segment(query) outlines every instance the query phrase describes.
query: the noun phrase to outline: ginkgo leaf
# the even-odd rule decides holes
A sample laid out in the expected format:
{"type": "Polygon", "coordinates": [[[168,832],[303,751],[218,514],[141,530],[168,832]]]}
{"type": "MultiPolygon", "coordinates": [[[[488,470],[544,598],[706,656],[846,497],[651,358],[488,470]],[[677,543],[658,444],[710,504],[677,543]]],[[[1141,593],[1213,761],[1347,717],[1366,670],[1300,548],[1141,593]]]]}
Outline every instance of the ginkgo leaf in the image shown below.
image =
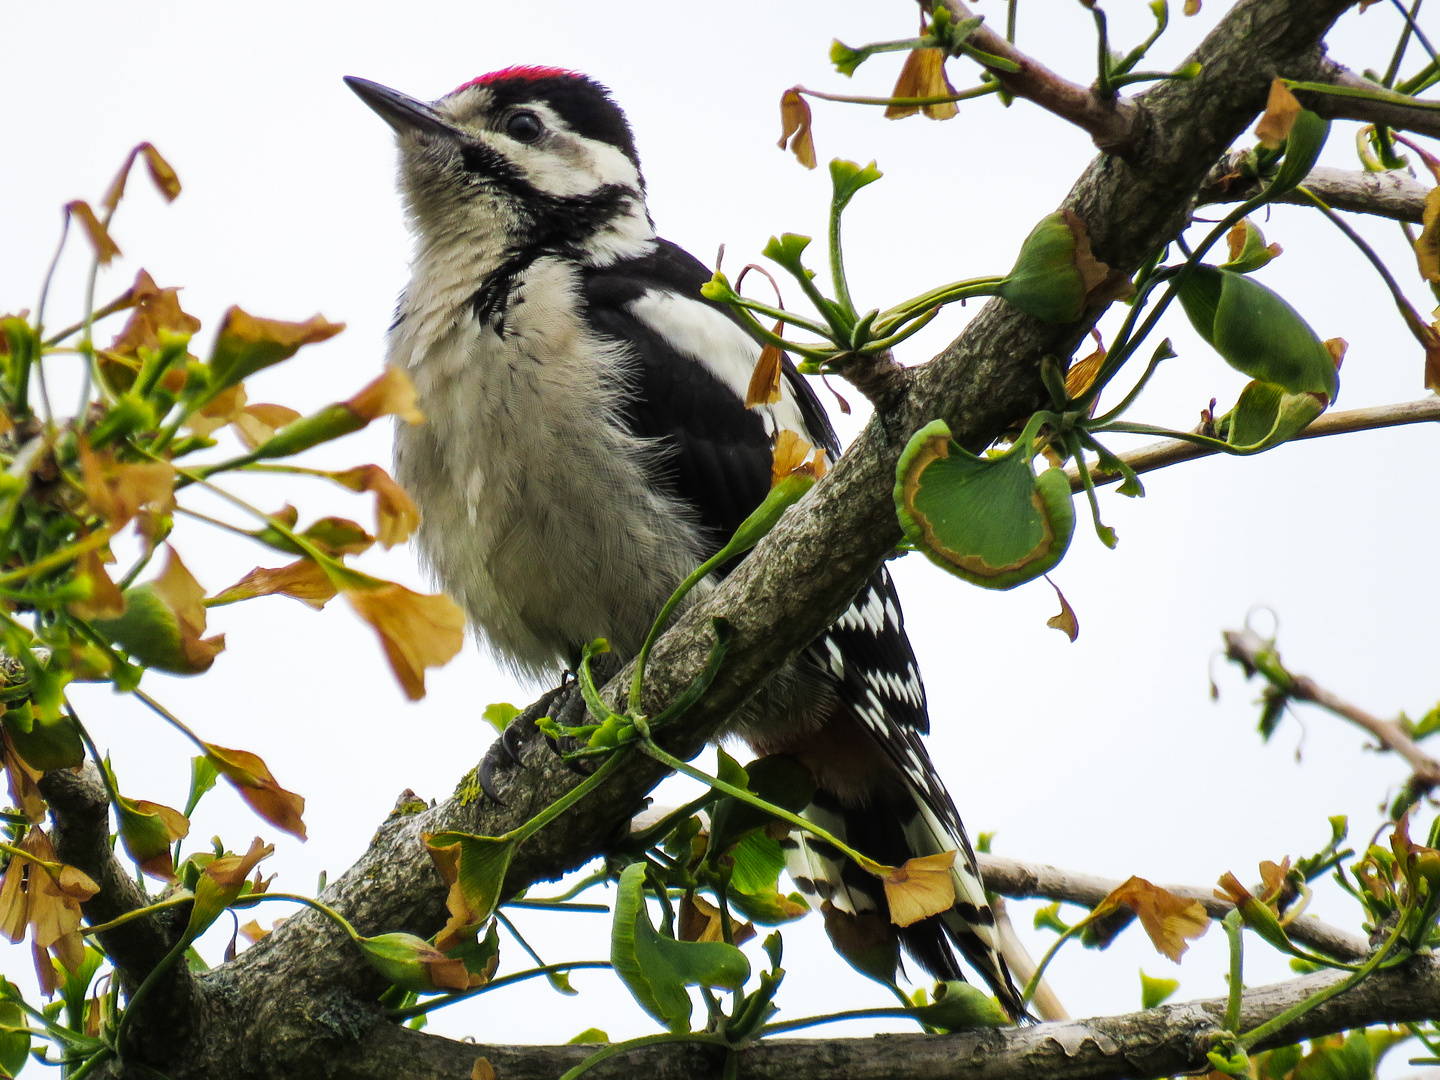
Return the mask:
{"type": "Polygon", "coordinates": [[[318,611],[339,591],[324,570],[311,559],[305,558],[275,569],[257,567],[236,583],[207,601],[207,606],[214,607],[267,595],[284,595],[297,599],[318,611]]]}
{"type": "Polygon", "coordinates": [[[117,619],[124,613],[125,601],[123,594],[109,576],[104,567],[103,554],[98,550],[92,550],[83,554],[77,562],[77,578],[86,582],[89,592],[85,599],[70,602],[66,608],[78,618],[88,621],[98,619],[117,619]]]}
{"type": "Polygon", "coordinates": [[[219,773],[229,781],[252,809],[269,823],[301,839],[307,839],[303,818],[305,801],[303,797],[280,786],[263,760],[253,753],[205,743],[206,757],[219,773]]]}
{"type": "Polygon", "coordinates": [[[93,450],[81,439],[76,446],[82,473],[82,486],[91,510],[107,521],[114,532],[120,530],[145,506],[167,514],[174,506],[175,472],[173,466],[163,462],[119,463],[109,449],[93,450]]]}
{"type": "Polygon", "coordinates": [[[776,146],[783,150],[789,148],[794,154],[797,160],[808,169],[816,169],[817,163],[811,126],[812,120],[810,107],[799,92],[800,87],[792,87],[784,92],[781,99],[782,135],[776,146]]]}
{"type": "Polygon", "coordinates": [[[1189,947],[1188,941],[1204,934],[1211,922],[1203,906],[1198,900],[1185,900],[1137,876],[1132,876],[1105,897],[1094,910],[1100,915],[1117,910],[1123,904],[1135,913],[1157,950],[1177,963],[1189,947]]]}
{"type": "Polygon", "coordinates": [[[413,934],[395,932],[356,940],[368,962],[394,986],[420,993],[466,989],[483,981],[469,973],[461,959],[448,956],[434,946],[413,934]]]}
{"type": "MultiPolygon", "coordinates": [[[[745,403],[746,407],[776,404],[782,400],[783,353],[780,348],[772,343],[767,342],[757,360],[748,385],[745,403]]],[[[772,331],[777,336],[782,334],[784,326],[783,322],[777,321],[772,331]]]]}
{"type": "Polygon", "coordinates": [[[427,668],[443,666],[457,654],[463,645],[465,616],[456,604],[443,594],[421,595],[395,583],[376,582],[374,587],[350,587],[342,589],[351,606],[376,632],[393,671],[410,700],[418,700],[425,695],[424,673],[427,668]]]}
{"type": "Polygon", "coordinates": [[[952,851],[912,858],[900,867],[894,868],[882,878],[883,885],[892,924],[903,927],[948,910],[956,903],[952,870],[957,853],[952,851]]]}
{"type": "MultiPolygon", "coordinates": [[[[912,49],[908,54],[891,96],[895,98],[922,98],[952,96],[956,91],[946,75],[944,66],[946,57],[942,50],[934,48],[912,49]]],[[[921,111],[929,118],[937,120],[949,120],[958,114],[958,105],[952,101],[921,106],[893,104],[886,108],[884,115],[887,119],[904,118],[921,111]]]]}
{"type": "Polygon", "coordinates": [[[229,905],[239,898],[246,884],[247,877],[259,862],[273,854],[274,847],[255,837],[245,855],[227,854],[216,858],[206,865],[200,873],[193,889],[195,896],[185,934],[192,940],[197,937],[217,919],[229,905]]]}
{"type": "Polygon", "coordinates": [[[611,960],[616,972],[642,1007],[673,1032],[688,1031],[693,1004],[685,987],[692,986],[739,990],[750,977],[750,962],[740,950],[723,942],[682,942],[659,934],[651,923],[645,905],[643,884],[646,868],[644,863],[633,863],[624,870],[618,883],[614,919],[612,925],[611,960]]]}
{"type": "Polygon", "coordinates": [[[491,917],[500,904],[504,879],[517,844],[514,840],[501,837],[487,837],[459,832],[445,832],[421,837],[443,880],[451,887],[446,902],[451,917],[436,943],[447,949],[465,932],[477,927],[491,917]]]}
{"type": "Polygon", "coordinates": [[[258,318],[232,306],[224,315],[210,358],[211,392],[217,392],[242,381],[257,372],[287,359],[305,345],[324,341],[344,330],[344,324],[331,324],[318,315],[302,323],[258,318]]]}
{"type": "Polygon", "coordinates": [[[894,495],[898,516],[906,535],[931,561],[959,577],[986,588],[1009,589],[1046,573],[1064,557],[1074,531],[1074,513],[1069,483],[1062,469],[1050,468],[1036,478],[1030,464],[1031,447],[1019,443],[1001,456],[980,458],[952,441],[948,425],[937,419],[912,436],[897,465],[897,479],[894,495]]]}
{"type": "Polygon", "coordinates": [[[1268,149],[1279,149],[1289,137],[1302,106],[1278,76],[1272,82],[1265,110],[1255,129],[1256,138],[1268,149]]]}
{"type": "Polygon", "coordinates": [[[167,560],[161,575],[153,581],[125,591],[125,612],[116,620],[95,620],[95,629],[108,640],[120,645],[141,664],[176,674],[197,674],[208,670],[224,647],[224,635],[202,638],[206,625],[204,590],[188,571],[173,548],[167,547],[167,560]]]}
{"type": "Polygon", "coordinates": [[[408,539],[420,525],[421,517],[419,509],[409,494],[381,466],[369,464],[342,471],[326,474],[334,481],[356,492],[373,492],[376,497],[377,537],[383,547],[388,549],[408,539]]]}

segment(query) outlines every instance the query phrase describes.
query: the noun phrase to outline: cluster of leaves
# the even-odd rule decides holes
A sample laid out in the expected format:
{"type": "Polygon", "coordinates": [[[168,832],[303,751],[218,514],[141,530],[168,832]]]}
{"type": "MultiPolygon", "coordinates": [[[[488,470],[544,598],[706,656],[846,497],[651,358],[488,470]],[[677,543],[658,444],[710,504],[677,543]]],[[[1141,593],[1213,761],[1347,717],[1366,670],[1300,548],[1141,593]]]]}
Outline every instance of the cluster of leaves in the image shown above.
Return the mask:
{"type": "MultiPolygon", "coordinates": [[[[280,786],[259,755],[207,742],[141,688],[147,670],[190,676],[208,672],[226,646],[223,633],[207,637],[208,609],[268,595],[288,595],[318,609],[340,593],[376,632],[398,680],[411,699],[424,695],[424,669],[447,662],[461,646],[464,617],[452,602],[359,572],[345,561],[378,541],[387,548],[408,538],[420,522],[414,502],[378,464],[330,471],[276,463],[392,415],[411,423],[422,422],[408,379],[392,368],[349,398],[306,417],[284,405],[249,402],[244,381],[344,329],[318,316],[300,323],[259,318],[233,307],[223,315],[206,359],[189,352],[201,320],[184,310],[174,287],[159,287],[143,269],[124,293],[100,307],[93,300],[98,270],[121,254],[109,230],[134,165],[141,161],[167,201],[180,194],[179,180],[152,145],[133,150],[96,209],[81,200],[67,205],[66,225],[77,224],[91,243],[93,263],[81,320],[54,333],[43,323],[48,277],[37,311],[0,318],[0,748],[11,791],[0,893],[0,929],[16,944],[30,935],[40,989],[59,998],[43,1011],[28,1004],[10,982],[0,992],[11,1020],[25,1013],[71,1064],[115,1053],[153,975],[120,1011],[116,990],[89,992],[105,960],[80,909],[98,887],[84,872],[59,862],[45,826],[42,773],[95,761],[114,812],[119,843],[140,873],[164,883],[167,896],[156,907],[190,904],[188,925],[168,964],[182,956],[223,911],[265,893],[266,881],[245,877],[271,849],[257,840],[244,857],[216,848],[179,858],[196,805],[222,775],[269,824],[304,839],[303,797],[280,786]],[[105,683],[138,699],[195,743],[190,796],[183,811],[124,794],[115,771],[92,741],[66,694],[71,682],[105,683]],[[346,518],[324,517],[301,528],[294,506],[267,514],[218,485],[221,476],[257,472],[316,478],[376,497],[376,533],[346,518]],[[290,561],[276,568],[258,567],[213,596],[189,572],[171,536],[177,514],[244,536],[290,561]],[[54,364],[67,358],[82,371],[81,397],[72,416],[56,411],[51,390],[54,364]],[[194,493],[223,500],[248,526],[210,517],[185,504],[194,493]],[[106,347],[95,343],[98,323],[122,312],[129,317],[106,347]],[[227,427],[243,449],[228,456],[216,435],[227,427]]],[[[0,1054],[3,1076],[18,1070],[15,1056],[0,1054]]],[[[11,1046],[30,1034],[11,1031],[11,1046]]]]}

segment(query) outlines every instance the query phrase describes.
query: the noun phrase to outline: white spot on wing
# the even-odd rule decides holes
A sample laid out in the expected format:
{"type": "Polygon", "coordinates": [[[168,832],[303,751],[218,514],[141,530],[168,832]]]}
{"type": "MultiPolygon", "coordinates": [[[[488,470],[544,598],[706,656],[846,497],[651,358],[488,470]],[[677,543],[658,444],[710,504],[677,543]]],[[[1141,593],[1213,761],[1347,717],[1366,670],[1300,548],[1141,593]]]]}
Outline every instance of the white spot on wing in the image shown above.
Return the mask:
{"type": "MultiPolygon", "coordinates": [[[[671,347],[700,363],[743,402],[761,348],[739,326],[718,310],[697,300],[662,290],[651,290],[628,305],[630,312],[660,334],[671,347]]],[[[773,436],[776,426],[791,430],[813,444],[817,442],[816,436],[809,434],[791,388],[782,382],[782,399],[777,405],[760,407],[767,420],[767,428],[773,436]]]]}

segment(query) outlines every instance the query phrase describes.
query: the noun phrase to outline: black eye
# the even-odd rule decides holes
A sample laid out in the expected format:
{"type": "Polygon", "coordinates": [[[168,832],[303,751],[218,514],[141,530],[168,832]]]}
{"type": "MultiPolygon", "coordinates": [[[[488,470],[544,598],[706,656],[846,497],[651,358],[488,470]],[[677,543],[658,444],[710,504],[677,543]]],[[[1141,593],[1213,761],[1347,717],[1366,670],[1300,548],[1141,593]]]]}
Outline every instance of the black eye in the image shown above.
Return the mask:
{"type": "Polygon", "coordinates": [[[506,122],[506,131],[509,136],[523,143],[532,143],[543,133],[543,126],[539,118],[534,113],[526,111],[514,114],[506,122]]]}

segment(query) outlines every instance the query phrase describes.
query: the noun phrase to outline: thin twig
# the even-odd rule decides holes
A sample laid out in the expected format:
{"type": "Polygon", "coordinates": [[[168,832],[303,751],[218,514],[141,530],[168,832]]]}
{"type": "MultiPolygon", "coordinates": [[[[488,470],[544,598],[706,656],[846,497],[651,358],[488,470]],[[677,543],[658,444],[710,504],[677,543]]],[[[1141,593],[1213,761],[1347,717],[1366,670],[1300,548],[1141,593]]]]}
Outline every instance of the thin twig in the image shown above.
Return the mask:
{"type": "MultiPolygon", "coordinates": [[[[1041,898],[1066,902],[1093,908],[1122,883],[1118,880],[1057,868],[1046,864],[1023,862],[987,854],[976,854],[986,889],[1013,898],[1041,898]]],[[[1285,927],[1291,938],[1327,955],[1343,960],[1362,960],[1369,951],[1367,942],[1359,936],[1329,925],[1310,915],[1301,915],[1285,927]]],[[[1164,885],[1167,891],[1183,899],[1199,901],[1212,918],[1223,918],[1234,906],[1230,901],[1215,897],[1213,888],[1188,885],[1164,885]]]]}
{"type": "MultiPolygon", "coordinates": [[[[1136,107],[1126,99],[1105,99],[1087,87],[1069,81],[1015,48],[1012,43],[982,24],[968,37],[968,43],[980,50],[1018,65],[1019,70],[1014,72],[993,68],[986,69],[1009,95],[1028,100],[1085,130],[1102,151],[1123,155],[1131,145],[1135,129],[1136,107]]],[[[970,18],[974,15],[963,0],[943,0],[957,20],[970,18]]]]}
{"type": "MultiPolygon", "coordinates": [[[[1406,172],[1398,170],[1375,172],[1326,168],[1316,168],[1305,179],[1302,185],[1336,210],[1366,214],[1420,225],[1429,188],[1406,172]]],[[[1196,207],[1245,201],[1260,190],[1260,181],[1247,182],[1237,179],[1244,153],[1237,152],[1226,155],[1212,170],[1196,199],[1196,207]]],[[[1276,202],[1304,205],[1314,205],[1305,194],[1297,190],[1281,196],[1276,202]]]]}
{"type": "Polygon", "coordinates": [[[1440,762],[1425,752],[1398,723],[1378,718],[1320,686],[1308,676],[1293,674],[1283,667],[1272,641],[1267,641],[1248,628],[1224,633],[1227,658],[1241,665],[1248,675],[1261,674],[1294,700],[1313,703],[1365,730],[1386,750],[1392,751],[1408,762],[1414,773],[1414,784],[1427,792],[1440,784],[1440,762]]]}
{"type": "MultiPolygon", "coordinates": [[[[1324,414],[1291,440],[1296,441],[1361,431],[1428,422],[1440,421],[1440,396],[1431,396],[1413,401],[1324,414]]],[[[1118,456],[1136,473],[1150,472],[1175,464],[1217,454],[1215,449],[1176,440],[1163,440],[1118,456]]],[[[1120,481],[1122,475],[1092,468],[1091,475],[1096,486],[1120,481]]],[[[1082,483],[1078,473],[1073,467],[1066,470],[1073,493],[1082,489],[1082,483]]]]}

